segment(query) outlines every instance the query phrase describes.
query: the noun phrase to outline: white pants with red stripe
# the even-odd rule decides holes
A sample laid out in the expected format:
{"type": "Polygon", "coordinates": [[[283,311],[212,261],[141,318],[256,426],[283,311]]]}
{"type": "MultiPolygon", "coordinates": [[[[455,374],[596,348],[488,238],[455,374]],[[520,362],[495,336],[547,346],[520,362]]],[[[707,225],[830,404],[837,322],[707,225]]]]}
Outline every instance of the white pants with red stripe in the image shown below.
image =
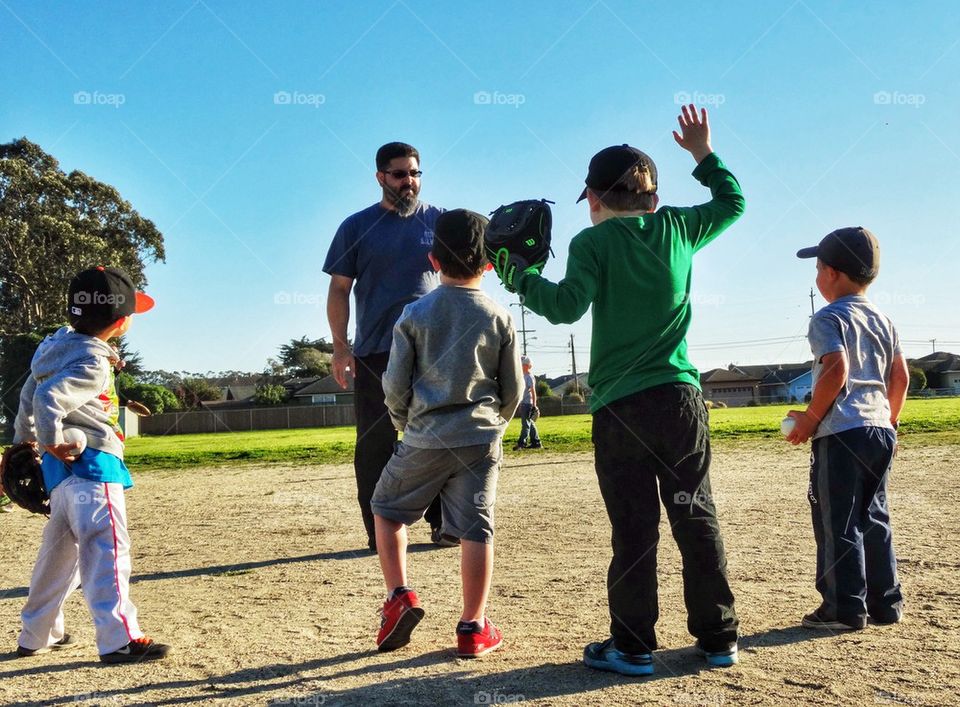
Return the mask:
{"type": "Polygon", "coordinates": [[[121,484],[96,482],[70,476],[51,492],[51,516],[44,530],[38,559],[32,575],[28,599],[21,615],[23,628],[18,641],[23,648],[34,650],[48,647],[64,637],[63,607],[70,594],[82,584],[82,592],[94,621],[98,651],[101,655],[115,651],[143,635],[138,626],[136,609],[129,597],[129,582],[131,570],[130,549],[123,488],[121,484]]]}

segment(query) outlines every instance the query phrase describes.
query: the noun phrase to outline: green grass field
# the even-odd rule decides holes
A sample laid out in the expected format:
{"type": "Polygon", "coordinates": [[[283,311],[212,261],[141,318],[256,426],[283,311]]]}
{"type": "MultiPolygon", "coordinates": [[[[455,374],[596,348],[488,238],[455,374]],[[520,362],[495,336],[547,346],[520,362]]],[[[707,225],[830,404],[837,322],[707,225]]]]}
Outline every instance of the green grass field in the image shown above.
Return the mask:
{"type": "MultiPolygon", "coordinates": [[[[229,464],[241,462],[272,463],[342,463],[352,460],[355,437],[354,427],[283,430],[131,438],[126,447],[126,461],[136,470],[229,464]]],[[[960,443],[960,398],[908,400],[901,419],[901,433],[910,444],[937,444],[960,443]]],[[[754,440],[780,438],[779,425],[787,410],[798,407],[785,405],[747,408],[715,409],[711,411],[712,440],[721,445],[754,440]]],[[[544,417],[537,424],[546,447],[553,452],[591,451],[591,417],[587,415],[544,417]]],[[[513,421],[508,430],[506,440],[515,440],[519,432],[519,421],[513,421]]]]}

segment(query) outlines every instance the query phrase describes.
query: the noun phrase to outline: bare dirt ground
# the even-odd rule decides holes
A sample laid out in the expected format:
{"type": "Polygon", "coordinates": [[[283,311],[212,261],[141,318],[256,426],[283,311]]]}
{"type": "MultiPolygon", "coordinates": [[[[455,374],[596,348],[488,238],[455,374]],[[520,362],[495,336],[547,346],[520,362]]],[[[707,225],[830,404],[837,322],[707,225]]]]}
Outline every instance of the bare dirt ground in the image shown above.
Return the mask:
{"type": "Polygon", "coordinates": [[[504,649],[476,661],[457,660],[452,651],[459,608],[458,549],[431,549],[423,523],[412,528],[411,577],[428,612],[408,648],[381,655],[373,647],[383,593],[377,558],[364,552],[350,466],[252,467],[141,473],[127,499],[134,546],[134,596],[144,629],[176,650],[167,661],[137,666],[103,667],[97,659],[91,622],[79,592],[68,601],[67,626],[79,640],[77,648],[29,658],[11,657],[43,521],[22,511],[0,515],[6,550],[0,570],[0,703],[9,704],[191,705],[195,704],[384,705],[500,704],[521,701],[545,705],[960,704],[960,542],[956,528],[960,447],[903,447],[896,465],[891,492],[896,547],[907,605],[904,623],[836,636],[800,629],[800,615],[816,606],[813,541],[806,498],[807,451],[768,441],[717,450],[713,478],[742,628],[740,666],[709,671],[691,649],[682,603],[678,553],[664,525],[660,552],[661,640],[665,648],[656,653],[656,676],[631,679],[587,669],[580,662],[583,645],[607,636],[605,581],[610,536],[589,455],[562,456],[545,453],[507,459],[501,478],[498,506],[498,554],[489,614],[505,631],[504,649]]]}

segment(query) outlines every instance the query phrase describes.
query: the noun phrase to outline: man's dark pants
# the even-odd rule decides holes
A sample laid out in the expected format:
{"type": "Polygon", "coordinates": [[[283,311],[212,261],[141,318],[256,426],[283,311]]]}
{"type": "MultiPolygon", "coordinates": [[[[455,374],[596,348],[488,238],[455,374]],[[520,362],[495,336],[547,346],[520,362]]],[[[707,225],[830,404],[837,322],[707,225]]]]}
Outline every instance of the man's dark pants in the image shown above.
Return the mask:
{"type": "Polygon", "coordinates": [[[613,558],[609,567],[607,584],[612,636],[618,649],[632,654],[649,652],[657,647],[655,628],[659,613],[657,591],[657,546],[659,538],[660,498],[666,508],[668,520],[682,557],[684,597],[688,618],[688,629],[706,651],[721,650],[737,640],[738,621],[727,577],[725,553],[710,487],[709,468],[711,457],[707,412],[700,391],[690,384],[664,384],[632,394],[597,410],[593,419],[596,470],[602,495],[612,527],[613,558]]]}
{"type": "Polygon", "coordinates": [[[887,485],[896,446],[896,435],[892,430],[878,427],[860,427],[813,440],[809,495],[817,553],[816,587],[823,598],[824,616],[855,626],[864,626],[868,615],[883,623],[894,622],[900,618],[903,599],[897,574],[887,498],[887,485]]]}
{"type": "MultiPolygon", "coordinates": [[[[355,358],[355,405],[357,436],[354,461],[359,503],[369,542],[372,546],[375,538],[374,519],[370,504],[375,488],[383,470],[393,453],[398,436],[387,411],[382,383],[382,377],[387,367],[389,351],[355,358]]],[[[439,496],[433,502],[424,517],[433,528],[441,525],[442,520],[439,496]]]]}

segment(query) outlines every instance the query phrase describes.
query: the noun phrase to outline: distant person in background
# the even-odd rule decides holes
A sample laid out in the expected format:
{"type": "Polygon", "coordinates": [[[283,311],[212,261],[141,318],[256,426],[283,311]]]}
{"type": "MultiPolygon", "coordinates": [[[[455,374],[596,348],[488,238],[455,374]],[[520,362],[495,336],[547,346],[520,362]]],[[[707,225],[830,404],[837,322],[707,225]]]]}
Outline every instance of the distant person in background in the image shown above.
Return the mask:
{"type": "MultiPolygon", "coordinates": [[[[360,507],[370,550],[376,552],[374,518],[369,504],[383,468],[391,457],[398,437],[385,406],[382,376],[387,367],[394,326],[405,306],[438,287],[439,278],[427,257],[432,245],[435,222],[443,210],[420,201],[421,175],[418,150],[406,143],[394,142],[383,145],[376,154],[376,179],[382,191],[381,201],[348,217],[337,230],[322,270],[331,276],[326,310],[334,344],[332,372],[337,383],[346,390],[348,374],[355,378],[355,403],[357,438],[354,461],[360,507]],[[347,337],[351,290],[356,299],[356,331],[352,348],[347,337]]],[[[456,540],[443,538],[440,500],[438,496],[424,515],[431,527],[431,540],[441,546],[456,546],[456,540]]]]}
{"type": "Polygon", "coordinates": [[[521,431],[518,441],[514,447],[514,451],[527,448],[534,449],[543,449],[535,421],[539,416],[539,411],[537,407],[536,380],[531,373],[532,367],[531,359],[524,355],[521,359],[524,383],[523,397],[517,414],[521,422],[521,431]]]}

